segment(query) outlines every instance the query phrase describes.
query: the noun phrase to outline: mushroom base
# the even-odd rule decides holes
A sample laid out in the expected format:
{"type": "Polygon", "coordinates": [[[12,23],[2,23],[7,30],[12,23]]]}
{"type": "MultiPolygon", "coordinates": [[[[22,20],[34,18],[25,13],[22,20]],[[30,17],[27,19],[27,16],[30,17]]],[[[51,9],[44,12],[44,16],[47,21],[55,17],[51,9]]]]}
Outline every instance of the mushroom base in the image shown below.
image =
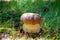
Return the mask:
{"type": "Polygon", "coordinates": [[[24,32],[33,33],[39,33],[40,31],[40,25],[38,24],[33,25],[31,24],[23,24],[23,28],[24,32]]]}

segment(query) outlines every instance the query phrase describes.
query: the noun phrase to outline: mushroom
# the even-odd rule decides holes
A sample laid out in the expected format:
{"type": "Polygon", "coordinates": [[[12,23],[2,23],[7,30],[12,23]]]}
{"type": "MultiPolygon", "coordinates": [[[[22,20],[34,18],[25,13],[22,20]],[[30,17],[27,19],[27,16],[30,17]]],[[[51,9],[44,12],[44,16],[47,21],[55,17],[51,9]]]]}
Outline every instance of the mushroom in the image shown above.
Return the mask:
{"type": "Polygon", "coordinates": [[[21,21],[25,24],[23,24],[23,28],[24,32],[33,33],[39,33],[41,25],[41,16],[39,14],[35,13],[24,13],[23,15],[22,13],[21,19],[20,17],[21,21]]]}

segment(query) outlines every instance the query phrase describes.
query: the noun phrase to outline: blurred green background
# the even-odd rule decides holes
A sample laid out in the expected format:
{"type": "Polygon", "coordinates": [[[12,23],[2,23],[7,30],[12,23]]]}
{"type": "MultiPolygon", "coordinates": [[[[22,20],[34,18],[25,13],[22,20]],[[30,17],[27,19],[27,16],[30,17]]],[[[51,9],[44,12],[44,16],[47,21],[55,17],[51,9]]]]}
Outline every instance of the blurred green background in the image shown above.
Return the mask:
{"type": "Polygon", "coordinates": [[[18,1],[14,0],[6,1],[2,0],[4,1],[0,1],[0,31],[2,27],[4,28],[8,27],[6,28],[13,28],[14,27],[15,28],[19,26],[22,26],[23,23],[20,21],[20,17],[23,13],[27,12],[31,12],[40,14],[42,17],[42,28],[46,30],[48,34],[51,34],[51,32],[53,36],[53,34],[57,33],[56,34],[60,32],[60,0],[16,0],[18,1]],[[56,33],[54,33],[54,32],[55,32],[56,33]]]}

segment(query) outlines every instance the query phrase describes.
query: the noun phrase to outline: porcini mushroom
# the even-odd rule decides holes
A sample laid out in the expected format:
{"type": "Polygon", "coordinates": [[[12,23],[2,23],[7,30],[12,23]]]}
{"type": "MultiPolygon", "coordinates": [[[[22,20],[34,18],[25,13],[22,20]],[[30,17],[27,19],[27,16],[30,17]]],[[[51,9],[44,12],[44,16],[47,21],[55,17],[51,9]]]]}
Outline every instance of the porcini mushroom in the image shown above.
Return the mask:
{"type": "Polygon", "coordinates": [[[41,18],[42,17],[38,14],[34,13],[24,13],[23,15],[22,13],[21,19],[20,17],[21,21],[25,24],[23,24],[23,29],[25,32],[32,33],[38,33],[40,30],[41,18]]]}

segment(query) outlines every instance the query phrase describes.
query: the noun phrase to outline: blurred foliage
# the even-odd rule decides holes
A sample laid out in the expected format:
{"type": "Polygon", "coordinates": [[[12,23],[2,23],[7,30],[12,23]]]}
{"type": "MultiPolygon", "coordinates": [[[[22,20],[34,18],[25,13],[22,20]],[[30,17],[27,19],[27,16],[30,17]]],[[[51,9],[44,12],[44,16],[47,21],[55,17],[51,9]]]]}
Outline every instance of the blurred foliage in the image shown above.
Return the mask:
{"type": "MultiPolygon", "coordinates": [[[[20,15],[21,17],[22,13],[27,12],[31,12],[40,14],[42,17],[42,28],[47,30],[47,33],[50,34],[49,32],[54,32],[55,31],[55,32],[59,30],[57,29],[60,29],[60,0],[56,0],[53,2],[52,2],[49,0],[49,1],[35,0],[21,0],[15,1],[13,0],[8,2],[4,1],[0,1],[0,27],[19,27],[17,26],[22,25],[21,21],[20,20],[20,15]],[[54,30],[54,31],[53,31],[53,30],[54,30]]],[[[53,34],[52,33],[52,35],[53,35],[53,34]]]]}

